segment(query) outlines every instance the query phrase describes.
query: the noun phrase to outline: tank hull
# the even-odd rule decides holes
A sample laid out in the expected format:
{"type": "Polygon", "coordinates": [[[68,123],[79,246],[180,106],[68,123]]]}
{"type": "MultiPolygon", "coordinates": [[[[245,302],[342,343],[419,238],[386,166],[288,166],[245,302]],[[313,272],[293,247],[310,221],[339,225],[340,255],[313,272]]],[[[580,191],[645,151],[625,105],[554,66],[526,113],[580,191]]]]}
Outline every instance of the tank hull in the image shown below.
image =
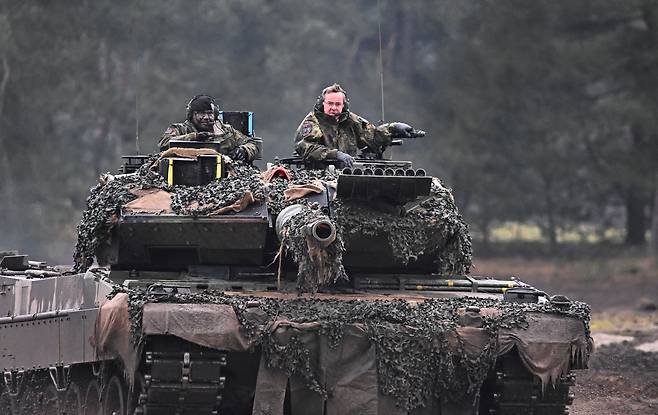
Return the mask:
{"type": "MultiPolygon", "coordinates": [[[[535,372],[532,348],[571,343],[588,348],[583,322],[572,317],[531,316],[527,329],[499,330],[495,338],[476,321],[488,312],[484,309],[444,333],[446,338],[468,343],[473,348],[466,355],[477,359],[493,343],[496,357],[477,393],[465,394],[457,401],[430,394],[422,407],[406,410],[400,400],[382,386],[378,345],[367,332],[368,319],[343,325],[341,341],[335,344],[329,333],[320,333],[321,320],[302,323],[284,318],[273,319],[268,326],[270,343],[267,349],[261,340],[245,335],[245,316],[262,316],[268,301],[322,303],[371,304],[404,302],[416,306],[427,301],[457,301],[468,296],[471,301],[502,301],[502,288],[496,293],[483,291],[466,293],[418,286],[403,293],[380,292],[322,293],[301,296],[283,291],[226,292],[218,297],[195,297],[205,292],[191,288],[189,293],[159,297],[155,294],[146,294],[139,333],[135,333],[135,315],[126,293],[106,297],[115,287],[101,272],[81,274],[32,279],[19,276],[3,277],[8,297],[3,297],[2,307],[13,311],[13,316],[0,319],[0,330],[4,379],[0,403],[7,414],[42,413],[97,414],[146,414],[280,413],[285,415],[339,413],[414,413],[501,414],[523,413],[562,414],[570,401],[571,370],[585,367],[581,349],[568,350],[570,358],[557,370],[558,377],[542,384],[535,372]],[[272,345],[285,349],[293,346],[295,338],[301,341],[310,353],[308,363],[327,394],[316,391],[301,374],[270,366],[272,345]]],[[[482,280],[482,289],[497,284],[494,280],[482,280]]],[[[452,285],[463,285],[468,279],[454,279],[452,285]]],[[[456,349],[446,349],[458,357],[456,349]]]]}

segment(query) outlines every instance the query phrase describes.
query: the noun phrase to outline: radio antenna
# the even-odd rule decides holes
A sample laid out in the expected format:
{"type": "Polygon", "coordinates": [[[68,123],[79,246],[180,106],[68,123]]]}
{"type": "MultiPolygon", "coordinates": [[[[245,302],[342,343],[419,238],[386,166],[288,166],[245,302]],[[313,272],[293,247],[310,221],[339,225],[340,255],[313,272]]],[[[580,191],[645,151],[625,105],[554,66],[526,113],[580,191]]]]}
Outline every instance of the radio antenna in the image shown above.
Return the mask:
{"type": "Polygon", "coordinates": [[[135,105],[135,115],[136,119],[135,128],[135,136],[136,154],[140,154],[139,137],[139,100],[138,95],[139,97],[139,91],[136,92],[135,105]]]}
{"type": "Polygon", "coordinates": [[[134,109],[135,113],[135,136],[136,154],[140,154],[139,135],[140,120],[139,105],[139,98],[141,82],[141,58],[138,58],[136,64],[136,72],[135,99],[135,105],[134,109]]]}
{"type": "Polygon", "coordinates": [[[140,97],[142,68],[144,61],[145,52],[143,50],[141,40],[140,31],[136,30],[137,26],[137,18],[135,15],[131,22],[133,27],[131,33],[132,42],[135,48],[134,50],[135,68],[134,86],[135,90],[134,110],[135,116],[135,149],[137,155],[141,154],[140,151],[139,135],[140,125],[140,105],[139,101],[140,97]]]}
{"type": "Polygon", "coordinates": [[[378,15],[378,26],[379,48],[379,55],[380,77],[380,84],[381,106],[381,123],[384,123],[385,119],[384,91],[384,69],[383,64],[382,41],[381,18],[381,7],[380,0],[377,1],[378,15]]]}

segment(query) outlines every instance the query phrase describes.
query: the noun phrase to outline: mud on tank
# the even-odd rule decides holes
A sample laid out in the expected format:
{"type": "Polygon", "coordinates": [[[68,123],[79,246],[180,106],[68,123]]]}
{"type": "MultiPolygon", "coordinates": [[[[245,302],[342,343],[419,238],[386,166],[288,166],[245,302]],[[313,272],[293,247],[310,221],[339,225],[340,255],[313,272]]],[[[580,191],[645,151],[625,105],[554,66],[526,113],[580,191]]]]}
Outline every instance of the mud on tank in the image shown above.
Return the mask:
{"type": "Polygon", "coordinates": [[[154,157],[130,156],[120,175],[104,177],[92,192],[79,231],[75,270],[63,270],[16,255],[5,256],[0,265],[0,338],[3,379],[0,403],[6,413],[129,414],[363,414],[563,414],[572,399],[573,370],[585,368],[591,347],[588,306],[560,296],[550,296],[518,280],[471,276],[471,239],[448,188],[408,162],[362,158],[350,169],[305,165],[300,160],[286,159],[261,172],[220,155],[207,143],[187,142],[154,157]]]}

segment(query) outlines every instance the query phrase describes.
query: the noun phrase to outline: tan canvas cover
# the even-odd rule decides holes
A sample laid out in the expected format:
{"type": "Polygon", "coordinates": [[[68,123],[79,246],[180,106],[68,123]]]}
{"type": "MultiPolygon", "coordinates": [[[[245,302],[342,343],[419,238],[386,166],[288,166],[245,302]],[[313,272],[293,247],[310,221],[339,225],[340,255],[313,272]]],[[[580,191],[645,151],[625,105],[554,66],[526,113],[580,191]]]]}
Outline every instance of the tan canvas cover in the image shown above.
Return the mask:
{"type": "Polygon", "coordinates": [[[302,198],[312,193],[319,194],[325,190],[324,183],[335,189],[336,187],[336,181],[328,182],[324,182],[320,180],[315,180],[310,183],[299,185],[289,185],[287,189],[284,192],[284,197],[286,201],[290,201],[302,198]]]}
{"type": "MultiPolygon", "coordinates": [[[[282,415],[286,386],[290,381],[290,402],[293,415],[315,413],[326,404],[326,415],[349,414],[402,414],[393,398],[381,395],[378,385],[375,348],[368,338],[362,324],[346,325],[342,343],[336,348],[329,347],[327,337],[320,334],[318,323],[296,323],[281,317],[265,328],[277,345],[286,346],[293,336],[302,341],[311,352],[315,375],[331,393],[325,404],[319,394],[308,389],[304,380],[294,376],[290,378],[279,369],[268,366],[262,358],[257,377],[253,414],[282,415]]],[[[479,356],[492,340],[496,346],[498,355],[502,355],[516,346],[525,366],[545,384],[556,380],[559,375],[568,371],[570,358],[584,357],[588,347],[583,322],[573,318],[548,314],[530,313],[527,317],[530,327],[526,329],[500,329],[498,339],[492,339],[486,329],[475,327],[460,327],[449,335],[449,344],[455,348],[460,339],[465,351],[472,358],[479,356]]],[[[181,304],[155,303],[144,305],[142,328],[144,335],[169,334],[203,346],[230,351],[247,351],[254,345],[240,332],[240,324],[231,306],[216,304],[181,304]]],[[[134,373],[139,357],[139,349],[130,343],[130,326],[126,294],[119,294],[101,307],[93,340],[100,358],[120,357],[130,374],[134,373]]],[[[411,414],[418,415],[438,412],[439,407],[444,413],[463,414],[471,413],[473,401],[449,404],[432,402],[427,407],[414,410],[411,414]]],[[[258,307],[246,313],[258,318],[258,307]]]]}
{"type": "Polygon", "coordinates": [[[122,206],[124,213],[131,214],[138,214],[142,213],[153,214],[172,214],[171,204],[172,194],[161,189],[155,189],[141,190],[141,192],[136,194],[140,197],[122,206]]]}
{"type": "Polygon", "coordinates": [[[284,192],[284,197],[286,201],[290,201],[298,199],[312,193],[321,194],[324,190],[324,186],[321,180],[315,180],[312,182],[307,184],[297,185],[289,185],[287,189],[284,192]]]}
{"type": "Polygon", "coordinates": [[[138,347],[131,342],[132,337],[130,331],[131,323],[128,310],[128,295],[124,293],[119,293],[100,307],[95,326],[94,333],[90,340],[91,344],[95,347],[98,360],[103,360],[119,358],[124,366],[125,372],[131,383],[139,362],[139,352],[138,347]]]}
{"type": "Polygon", "coordinates": [[[516,346],[523,362],[529,371],[540,378],[544,386],[551,382],[556,382],[561,374],[568,372],[570,360],[585,362],[588,351],[588,340],[585,335],[583,322],[575,319],[557,315],[533,313],[528,313],[527,318],[529,325],[528,329],[501,329],[498,338],[498,354],[502,355],[516,346]]]}
{"type": "Polygon", "coordinates": [[[239,323],[232,307],[228,305],[214,304],[183,304],[149,303],[144,306],[142,325],[143,333],[149,335],[170,334],[203,346],[230,351],[246,351],[252,346],[249,340],[243,336],[239,329],[239,323]]]}

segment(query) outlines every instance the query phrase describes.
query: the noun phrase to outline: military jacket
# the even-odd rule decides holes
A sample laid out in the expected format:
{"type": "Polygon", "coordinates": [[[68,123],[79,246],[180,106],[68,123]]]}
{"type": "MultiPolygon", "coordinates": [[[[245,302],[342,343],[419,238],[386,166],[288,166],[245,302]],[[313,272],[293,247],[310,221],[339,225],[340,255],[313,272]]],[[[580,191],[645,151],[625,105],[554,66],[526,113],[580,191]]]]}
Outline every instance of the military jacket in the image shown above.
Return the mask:
{"type": "MultiPolygon", "coordinates": [[[[238,147],[242,147],[247,152],[247,161],[253,161],[259,151],[253,139],[243,134],[229,125],[216,120],[213,131],[216,137],[210,141],[220,143],[220,153],[228,155],[238,147]]],[[[188,120],[182,123],[174,123],[167,128],[160,139],[159,144],[161,150],[168,145],[170,140],[183,140],[192,141],[197,139],[198,130],[191,121],[188,120]]]]}
{"type": "Polygon", "coordinates": [[[335,159],[337,150],[355,156],[360,149],[366,147],[375,152],[383,151],[391,142],[390,124],[386,124],[376,127],[371,123],[354,113],[345,111],[337,117],[327,115],[317,107],[306,116],[297,129],[295,140],[295,150],[302,158],[313,160],[335,159]]]}

